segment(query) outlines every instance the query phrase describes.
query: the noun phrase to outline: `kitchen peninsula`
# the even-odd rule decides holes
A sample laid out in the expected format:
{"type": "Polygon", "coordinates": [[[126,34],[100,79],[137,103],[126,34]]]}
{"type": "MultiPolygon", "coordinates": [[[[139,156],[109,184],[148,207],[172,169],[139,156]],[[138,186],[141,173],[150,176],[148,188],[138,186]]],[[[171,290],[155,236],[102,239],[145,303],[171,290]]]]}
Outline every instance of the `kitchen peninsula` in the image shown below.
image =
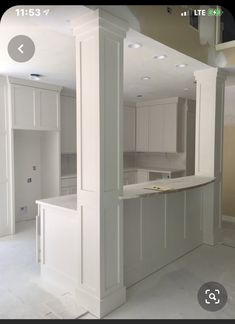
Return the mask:
{"type": "MultiPolygon", "coordinates": [[[[215,180],[213,177],[190,176],[172,179],[166,179],[138,184],[124,186],[123,195],[120,199],[120,207],[123,201],[123,216],[123,252],[122,256],[124,269],[124,285],[128,287],[153,272],[201,244],[206,230],[205,213],[209,190],[215,180]],[[169,191],[162,192],[144,188],[153,186],[168,187],[169,191]]],[[[37,201],[39,212],[37,218],[37,242],[38,258],[41,264],[41,272],[43,279],[72,291],[76,292],[76,285],[81,278],[83,269],[82,260],[82,220],[81,215],[77,208],[77,195],[67,195],[67,196],[45,199],[37,201]]]]}

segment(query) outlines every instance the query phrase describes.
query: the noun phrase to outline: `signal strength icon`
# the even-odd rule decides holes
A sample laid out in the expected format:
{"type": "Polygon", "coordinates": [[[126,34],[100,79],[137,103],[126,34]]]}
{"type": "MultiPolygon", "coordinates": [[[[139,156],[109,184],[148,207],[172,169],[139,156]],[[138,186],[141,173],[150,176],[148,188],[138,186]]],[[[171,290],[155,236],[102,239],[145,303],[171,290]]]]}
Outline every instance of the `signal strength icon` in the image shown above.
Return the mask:
{"type": "Polygon", "coordinates": [[[185,11],[181,13],[181,16],[187,16],[189,14],[187,13],[189,12],[185,11]]]}

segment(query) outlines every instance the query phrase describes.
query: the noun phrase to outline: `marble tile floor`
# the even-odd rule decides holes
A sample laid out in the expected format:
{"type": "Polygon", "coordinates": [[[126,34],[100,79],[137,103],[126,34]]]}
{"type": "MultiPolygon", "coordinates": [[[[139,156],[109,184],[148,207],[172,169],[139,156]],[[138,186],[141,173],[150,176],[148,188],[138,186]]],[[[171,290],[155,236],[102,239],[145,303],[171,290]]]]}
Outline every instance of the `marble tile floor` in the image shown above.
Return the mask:
{"type": "MultiPolygon", "coordinates": [[[[168,319],[172,318],[179,319],[188,318],[203,319],[235,319],[235,248],[221,244],[214,247],[203,245],[143,280],[127,290],[127,302],[104,318],[111,319],[139,319],[143,318],[162,319],[168,319]],[[224,285],[228,293],[229,297],[227,304],[222,310],[215,312],[209,312],[202,309],[197,302],[197,292],[200,286],[206,281],[217,281],[224,285]]],[[[35,262],[35,221],[28,221],[17,224],[17,232],[13,237],[0,238],[0,318],[21,318],[44,319],[63,318],[96,319],[93,315],[88,313],[76,304],[69,292],[45,290],[40,282],[39,267],[35,262]]]]}
{"type": "MultiPolygon", "coordinates": [[[[235,319],[235,247],[227,246],[222,244],[214,247],[203,245],[153,274],[131,287],[127,291],[127,303],[105,317],[107,319],[204,319],[235,319]],[[210,312],[201,308],[197,301],[197,292],[201,285],[209,281],[216,281],[224,285],[228,293],[228,301],[224,308],[216,312],[210,312]]],[[[225,242],[224,244],[235,242],[235,224],[223,224],[223,231],[225,242]]],[[[81,319],[96,319],[89,313],[81,317],[81,319]]]]}
{"type": "Polygon", "coordinates": [[[16,224],[16,235],[0,238],[0,319],[74,319],[88,312],[78,305],[71,294],[65,291],[59,291],[52,287],[48,287],[49,289],[45,289],[40,281],[39,270],[39,266],[36,262],[35,253],[35,221],[25,221],[16,224]]]}

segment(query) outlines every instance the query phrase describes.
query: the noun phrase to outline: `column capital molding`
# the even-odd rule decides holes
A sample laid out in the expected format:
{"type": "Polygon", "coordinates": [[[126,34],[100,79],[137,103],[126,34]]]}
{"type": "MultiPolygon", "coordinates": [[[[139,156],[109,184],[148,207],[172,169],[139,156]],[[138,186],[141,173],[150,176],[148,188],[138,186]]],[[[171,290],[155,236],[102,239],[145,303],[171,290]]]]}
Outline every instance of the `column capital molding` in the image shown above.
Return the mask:
{"type": "Polygon", "coordinates": [[[226,79],[227,73],[223,70],[225,69],[219,68],[212,68],[214,67],[206,69],[195,71],[194,74],[196,81],[211,80],[215,80],[225,81],[226,79]]]}
{"type": "Polygon", "coordinates": [[[83,15],[76,20],[73,20],[72,24],[73,30],[73,34],[79,38],[83,38],[86,34],[92,32],[90,31],[95,31],[101,28],[102,29],[110,33],[112,33],[119,37],[124,38],[129,27],[127,22],[119,18],[114,16],[107,12],[101,9],[97,9],[89,13],[83,15]]]}

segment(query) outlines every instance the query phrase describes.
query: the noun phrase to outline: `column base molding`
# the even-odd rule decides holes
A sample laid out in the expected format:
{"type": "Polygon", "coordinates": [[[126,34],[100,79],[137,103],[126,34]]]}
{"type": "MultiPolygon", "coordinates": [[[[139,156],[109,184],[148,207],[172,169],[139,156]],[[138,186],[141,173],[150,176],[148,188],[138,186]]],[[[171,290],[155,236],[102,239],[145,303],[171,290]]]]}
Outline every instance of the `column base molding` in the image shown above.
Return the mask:
{"type": "Polygon", "coordinates": [[[76,289],[76,298],[79,304],[95,316],[99,318],[101,318],[108,314],[125,303],[126,299],[126,288],[124,287],[119,288],[119,289],[108,295],[102,299],[100,299],[82,289],[76,289]]]}

